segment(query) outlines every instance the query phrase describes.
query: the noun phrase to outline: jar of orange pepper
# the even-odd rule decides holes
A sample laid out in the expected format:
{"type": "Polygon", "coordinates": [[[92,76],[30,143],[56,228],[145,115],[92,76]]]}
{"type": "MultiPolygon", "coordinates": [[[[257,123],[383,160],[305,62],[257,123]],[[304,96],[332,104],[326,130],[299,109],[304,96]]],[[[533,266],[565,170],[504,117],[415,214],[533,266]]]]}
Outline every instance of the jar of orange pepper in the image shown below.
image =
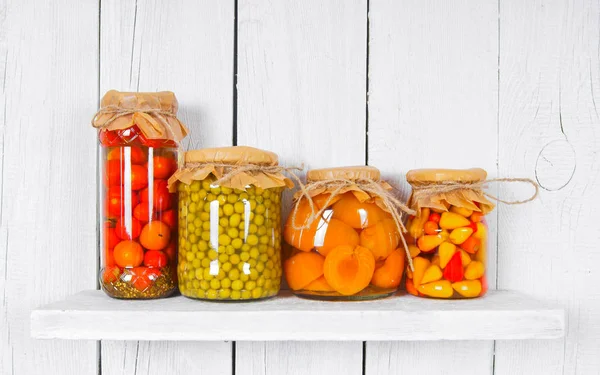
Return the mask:
{"type": "Polygon", "coordinates": [[[284,239],[292,248],[284,264],[284,274],[290,287],[296,295],[307,298],[331,300],[360,300],[386,297],[396,292],[401,281],[405,264],[405,250],[400,247],[401,239],[398,221],[382,198],[392,187],[380,179],[380,171],[373,167],[362,166],[312,170],[308,171],[305,194],[297,193],[295,204],[284,228],[284,239]]]}
{"type": "Polygon", "coordinates": [[[471,298],[481,296],[487,292],[486,271],[487,237],[488,229],[484,215],[493,210],[494,206],[484,195],[479,184],[486,179],[487,174],[482,168],[462,170],[432,169],[410,170],[407,175],[407,180],[413,188],[409,206],[418,213],[407,221],[407,239],[414,270],[407,269],[406,289],[411,294],[424,297],[452,299],[471,298]]]}
{"type": "Polygon", "coordinates": [[[168,192],[167,179],[177,170],[179,141],[188,133],[185,127],[176,117],[177,101],[173,92],[137,93],[110,91],[102,98],[101,107],[91,124],[98,129],[100,148],[99,188],[100,202],[99,218],[100,222],[100,251],[102,255],[100,282],[103,290],[111,297],[127,299],[145,299],[165,297],[173,293],[176,289],[177,209],[176,195],[168,192]]]}

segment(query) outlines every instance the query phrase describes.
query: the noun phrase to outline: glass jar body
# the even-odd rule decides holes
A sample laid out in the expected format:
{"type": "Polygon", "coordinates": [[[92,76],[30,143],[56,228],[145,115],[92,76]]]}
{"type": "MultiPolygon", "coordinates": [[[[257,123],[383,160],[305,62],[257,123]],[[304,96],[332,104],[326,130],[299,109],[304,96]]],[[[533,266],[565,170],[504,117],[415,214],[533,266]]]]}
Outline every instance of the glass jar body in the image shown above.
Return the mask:
{"type": "Polygon", "coordinates": [[[486,272],[487,240],[488,229],[484,216],[479,212],[456,206],[449,206],[447,211],[436,210],[428,208],[422,208],[418,216],[410,218],[407,223],[409,248],[414,268],[414,272],[407,269],[406,290],[416,296],[434,298],[453,299],[474,298],[484,295],[487,290],[486,272]]]}
{"type": "Polygon", "coordinates": [[[165,297],[172,294],[176,289],[176,266],[177,232],[176,195],[168,192],[167,180],[177,168],[178,147],[175,142],[168,140],[147,140],[136,126],[127,129],[115,131],[100,130],[99,135],[100,143],[99,194],[100,208],[99,212],[100,228],[100,251],[102,255],[100,282],[103,290],[111,297],[126,299],[149,299],[165,297]]]}
{"type": "Polygon", "coordinates": [[[396,292],[402,278],[405,264],[405,252],[400,247],[400,235],[392,216],[372,201],[360,202],[351,191],[329,199],[329,193],[313,196],[314,210],[317,211],[327,205],[321,217],[309,223],[309,218],[312,213],[308,200],[302,199],[296,209],[292,209],[284,229],[284,240],[293,248],[284,264],[284,273],[289,286],[296,295],[307,298],[329,300],[360,300],[386,297],[396,292]]]}
{"type": "Polygon", "coordinates": [[[183,296],[199,299],[229,301],[262,299],[274,296],[279,292],[281,276],[281,195],[284,188],[273,188],[265,189],[249,186],[244,190],[229,188],[213,184],[215,180],[212,175],[200,181],[192,181],[189,185],[182,182],[178,183],[179,199],[179,257],[178,268],[179,288],[183,296]]]}

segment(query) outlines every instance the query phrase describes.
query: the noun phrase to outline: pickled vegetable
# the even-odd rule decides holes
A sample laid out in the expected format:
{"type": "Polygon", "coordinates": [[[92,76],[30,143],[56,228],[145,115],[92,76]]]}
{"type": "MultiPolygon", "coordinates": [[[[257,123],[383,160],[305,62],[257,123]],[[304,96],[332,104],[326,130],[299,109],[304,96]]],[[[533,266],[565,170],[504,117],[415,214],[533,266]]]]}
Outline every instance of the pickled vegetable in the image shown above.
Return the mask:
{"type": "MultiPolygon", "coordinates": [[[[201,181],[192,181],[188,184],[182,182],[178,183],[179,199],[179,260],[178,267],[179,289],[184,296],[194,298],[216,300],[245,300],[266,298],[276,295],[279,291],[282,272],[280,255],[281,231],[280,227],[281,213],[281,188],[264,189],[250,186],[243,190],[214,185],[215,178],[211,175],[201,181]]],[[[300,274],[298,278],[300,283],[306,285],[319,277],[300,274]]]]}

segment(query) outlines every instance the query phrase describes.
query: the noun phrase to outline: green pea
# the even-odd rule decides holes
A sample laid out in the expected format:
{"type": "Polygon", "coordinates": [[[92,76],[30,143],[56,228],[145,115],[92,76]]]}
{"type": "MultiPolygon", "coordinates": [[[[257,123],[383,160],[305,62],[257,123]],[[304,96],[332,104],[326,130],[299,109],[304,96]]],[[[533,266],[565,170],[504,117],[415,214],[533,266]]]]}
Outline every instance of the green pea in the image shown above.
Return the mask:
{"type": "MultiPolygon", "coordinates": [[[[231,207],[231,212],[229,215],[226,211],[225,214],[229,216],[229,226],[232,227],[238,227],[236,226],[240,225],[241,219],[241,215],[236,213],[233,213],[233,207],[232,205],[228,205],[231,207]]],[[[225,212],[225,208],[224,206],[224,210],[225,212]]]]}
{"type": "Polygon", "coordinates": [[[240,259],[245,262],[246,260],[247,262],[250,258],[250,256],[249,252],[242,252],[240,255],[240,259]]]}
{"type": "Polygon", "coordinates": [[[227,198],[226,196],[221,194],[222,195],[218,195],[217,200],[218,202],[219,200],[220,205],[222,205],[226,203],[227,202],[227,198]]]}
{"type": "Polygon", "coordinates": [[[210,249],[208,253],[208,257],[210,260],[214,260],[218,258],[218,253],[214,249],[210,249]]]}
{"type": "Polygon", "coordinates": [[[190,262],[192,262],[195,258],[194,253],[190,252],[187,252],[186,255],[186,259],[190,262]]]}
{"type": "Polygon", "coordinates": [[[210,259],[208,257],[201,259],[201,263],[202,267],[207,268],[210,266],[210,259]]]}
{"type": "Polygon", "coordinates": [[[208,290],[210,288],[210,284],[209,281],[202,279],[204,280],[201,280],[200,284],[200,288],[204,290],[208,290]]]}
{"type": "Polygon", "coordinates": [[[197,236],[201,236],[202,232],[203,232],[202,228],[196,228],[196,229],[193,234],[197,236]]]}
{"type": "Polygon", "coordinates": [[[205,268],[203,271],[203,276],[204,280],[209,280],[209,281],[213,279],[214,277],[214,276],[210,274],[210,268],[205,268]]]}
{"type": "Polygon", "coordinates": [[[230,256],[229,261],[234,265],[238,264],[240,261],[240,256],[238,254],[234,254],[230,256]]]}
{"type": "Polygon", "coordinates": [[[240,273],[238,269],[234,268],[233,268],[228,272],[228,276],[230,280],[235,281],[233,280],[238,280],[240,276],[240,273]]]}
{"type": "Polygon", "coordinates": [[[201,186],[199,182],[200,181],[194,181],[190,186],[190,191],[195,192],[199,191],[201,186]]]}
{"type": "Polygon", "coordinates": [[[207,231],[211,230],[210,229],[210,221],[206,221],[202,223],[202,230],[207,231]]]}
{"type": "Polygon", "coordinates": [[[205,213],[210,213],[210,202],[205,202],[203,206],[203,209],[205,213]]]}
{"type": "Polygon", "coordinates": [[[244,213],[245,209],[245,208],[243,203],[238,201],[234,205],[234,211],[239,214],[244,213]]]}
{"type": "Polygon", "coordinates": [[[231,291],[231,298],[232,300],[236,300],[241,299],[241,295],[240,291],[236,290],[232,290],[234,291],[231,291]]]}
{"type": "Polygon", "coordinates": [[[204,212],[200,213],[200,219],[204,222],[206,222],[210,220],[210,214],[207,212],[204,212]]]}
{"type": "Polygon", "coordinates": [[[223,289],[219,291],[219,298],[222,299],[228,299],[230,297],[231,293],[232,292],[228,289],[223,289]]]}
{"type": "Polygon", "coordinates": [[[216,186],[215,187],[211,187],[210,192],[211,190],[211,193],[215,195],[219,195],[221,192],[221,188],[216,186]]]}
{"type": "MultiPolygon", "coordinates": [[[[267,228],[264,226],[262,226],[258,228],[258,234],[261,235],[265,235],[267,232],[267,228]]],[[[255,221],[256,223],[256,218],[255,221]]],[[[258,219],[258,216],[257,217],[258,219]]],[[[258,223],[257,224],[258,226],[258,223]]]]}
{"type": "Polygon", "coordinates": [[[254,247],[250,250],[249,254],[251,258],[257,259],[259,255],[259,250],[255,247],[254,247]]]}
{"type": "Polygon", "coordinates": [[[224,234],[221,234],[218,239],[220,245],[225,245],[225,246],[230,244],[231,243],[231,239],[228,235],[224,234]]]}
{"type": "Polygon", "coordinates": [[[195,271],[195,278],[199,280],[203,280],[203,270],[201,268],[197,268],[195,271]]]}
{"type": "Polygon", "coordinates": [[[252,290],[252,297],[255,298],[260,298],[262,295],[263,291],[261,287],[256,287],[256,288],[252,290]]]}
{"type": "Polygon", "coordinates": [[[206,293],[206,298],[211,299],[216,299],[218,294],[218,292],[214,289],[209,289],[206,293]]]}
{"type": "Polygon", "coordinates": [[[242,245],[243,247],[243,243],[242,239],[238,238],[236,238],[232,240],[231,244],[234,249],[241,249],[242,245]]]}
{"type": "Polygon", "coordinates": [[[238,291],[240,290],[244,287],[244,283],[243,282],[239,280],[234,280],[231,285],[231,289],[236,290],[234,291],[238,291]]]}
{"type": "Polygon", "coordinates": [[[196,202],[200,201],[200,198],[198,193],[195,192],[191,194],[191,200],[192,202],[196,202]]]}
{"type": "Polygon", "coordinates": [[[265,213],[266,209],[267,208],[263,205],[265,204],[260,204],[256,207],[255,211],[257,214],[261,214],[261,215],[265,213]]]}
{"type": "Polygon", "coordinates": [[[224,263],[228,261],[229,257],[227,254],[219,254],[218,259],[220,263],[224,263]]]}
{"type": "Polygon", "coordinates": [[[207,195],[208,194],[206,190],[200,190],[198,193],[201,200],[202,200],[206,199],[207,195]]]}
{"type": "Polygon", "coordinates": [[[229,228],[227,232],[227,233],[230,238],[234,238],[238,237],[239,233],[238,229],[234,228],[229,228]]]}
{"type": "Polygon", "coordinates": [[[249,245],[253,246],[258,244],[259,240],[257,236],[253,234],[250,234],[247,239],[246,241],[249,245]]]}
{"type": "Polygon", "coordinates": [[[231,262],[228,261],[224,263],[223,264],[221,267],[224,272],[228,272],[233,269],[232,268],[233,266],[231,262]]]}
{"type": "Polygon", "coordinates": [[[210,190],[210,181],[207,179],[206,179],[202,181],[202,189],[206,190],[206,191],[210,190]]]}
{"type": "Polygon", "coordinates": [[[219,225],[224,226],[222,227],[227,227],[229,223],[229,220],[227,218],[223,217],[219,219],[219,225]]]}
{"type": "Polygon", "coordinates": [[[221,288],[228,289],[231,287],[231,283],[232,283],[230,279],[229,279],[226,278],[221,281],[221,288]]]}
{"type": "Polygon", "coordinates": [[[234,213],[234,206],[231,204],[228,203],[223,206],[223,211],[225,215],[230,216],[234,213]]]}
{"type": "Polygon", "coordinates": [[[260,215],[255,215],[253,222],[258,226],[262,226],[264,224],[265,220],[264,216],[260,215]]]}
{"type": "Polygon", "coordinates": [[[201,263],[201,260],[196,258],[192,262],[192,267],[196,268],[200,267],[201,263]]]}
{"type": "Polygon", "coordinates": [[[251,297],[251,291],[245,290],[243,291],[242,291],[241,295],[241,299],[250,299],[251,297]]]}
{"type": "Polygon", "coordinates": [[[202,232],[201,236],[202,240],[207,241],[207,242],[210,241],[210,231],[206,231],[202,232]]]}

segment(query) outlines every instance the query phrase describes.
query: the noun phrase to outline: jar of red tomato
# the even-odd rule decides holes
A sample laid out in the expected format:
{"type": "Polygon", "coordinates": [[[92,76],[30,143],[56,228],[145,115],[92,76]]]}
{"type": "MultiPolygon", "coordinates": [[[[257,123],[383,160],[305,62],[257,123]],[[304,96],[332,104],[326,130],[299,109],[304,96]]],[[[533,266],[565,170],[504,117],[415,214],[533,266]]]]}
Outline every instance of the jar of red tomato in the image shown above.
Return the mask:
{"type": "Polygon", "coordinates": [[[127,299],[148,299],[168,296],[176,290],[177,242],[177,206],[176,195],[168,192],[167,180],[178,168],[179,142],[187,135],[187,129],[176,117],[178,105],[173,92],[141,93],[118,92],[113,90],[106,93],[102,100],[100,109],[92,121],[93,126],[97,128],[100,145],[99,167],[100,225],[100,251],[102,255],[100,282],[103,290],[111,297],[127,299]]]}

